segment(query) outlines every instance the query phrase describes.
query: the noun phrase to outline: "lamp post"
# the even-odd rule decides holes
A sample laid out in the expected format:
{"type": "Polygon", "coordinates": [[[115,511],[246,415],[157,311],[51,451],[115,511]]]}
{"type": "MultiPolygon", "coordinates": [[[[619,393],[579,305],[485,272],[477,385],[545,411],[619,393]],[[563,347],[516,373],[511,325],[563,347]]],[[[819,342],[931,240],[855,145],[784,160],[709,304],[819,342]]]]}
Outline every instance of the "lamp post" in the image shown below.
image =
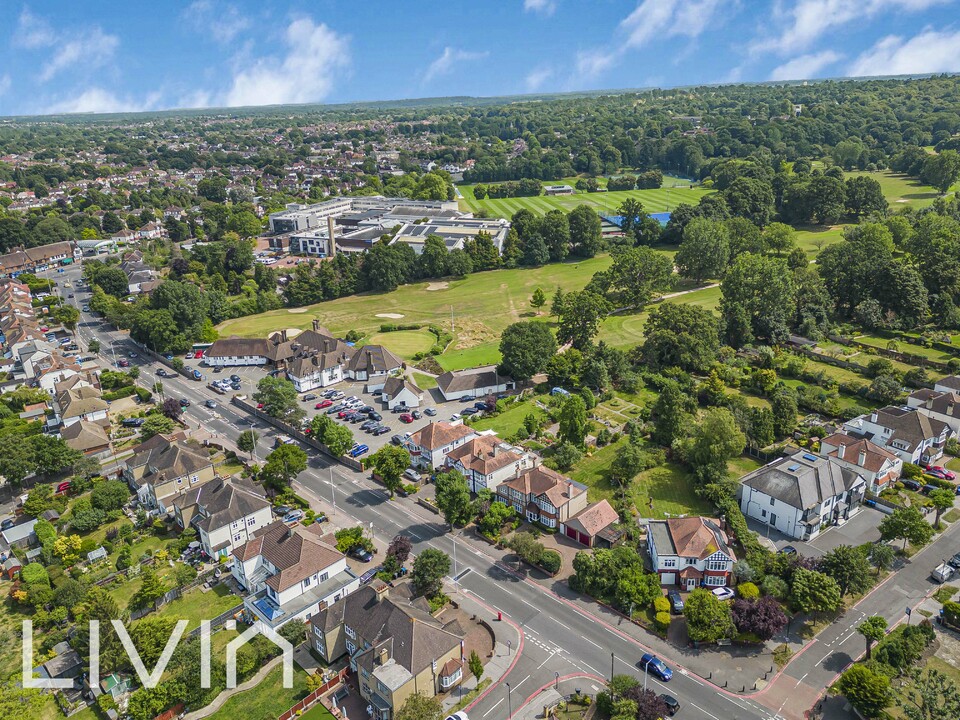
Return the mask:
{"type": "Polygon", "coordinates": [[[336,514],[336,507],[335,484],[334,479],[333,466],[331,465],[329,469],[330,475],[330,480],[332,500],[332,504],[333,510],[332,510],[334,517],[336,514]]]}
{"type": "Polygon", "coordinates": [[[611,652],[611,672],[610,674],[611,682],[613,681],[614,673],[614,668],[615,656],[614,652],[611,652]]]}
{"type": "Polygon", "coordinates": [[[555,671],[555,689],[558,689],[560,673],[557,671],[555,671]]]}
{"type": "Polygon", "coordinates": [[[509,682],[505,683],[508,693],[508,719],[512,717],[512,705],[511,690],[511,686],[509,682]]]}

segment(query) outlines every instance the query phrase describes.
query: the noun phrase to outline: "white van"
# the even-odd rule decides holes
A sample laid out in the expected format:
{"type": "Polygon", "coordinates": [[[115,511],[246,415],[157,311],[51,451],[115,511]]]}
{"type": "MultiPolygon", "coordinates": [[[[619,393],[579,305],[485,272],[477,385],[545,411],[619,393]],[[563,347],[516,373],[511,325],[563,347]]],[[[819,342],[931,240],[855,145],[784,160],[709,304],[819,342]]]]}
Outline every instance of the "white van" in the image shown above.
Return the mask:
{"type": "Polygon", "coordinates": [[[931,573],[931,577],[935,582],[943,583],[952,579],[956,572],[956,570],[946,563],[940,563],[931,573]]]}

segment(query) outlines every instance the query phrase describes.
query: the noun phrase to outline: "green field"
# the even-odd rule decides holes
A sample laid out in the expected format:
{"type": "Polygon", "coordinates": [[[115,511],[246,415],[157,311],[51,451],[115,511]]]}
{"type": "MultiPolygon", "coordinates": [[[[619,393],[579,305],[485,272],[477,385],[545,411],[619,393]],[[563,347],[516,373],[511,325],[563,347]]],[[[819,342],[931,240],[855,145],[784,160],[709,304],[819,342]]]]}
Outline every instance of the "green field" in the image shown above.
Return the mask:
{"type": "Polygon", "coordinates": [[[807,255],[810,260],[815,259],[820,250],[843,239],[843,231],[845,226],[839,225],[825,227],[817,226],[803,227],[796,230],[795,237],[797,244],[807,255]]]}
{"type": "MultiPolygon", "coordinates": [[[[887,170],[878,172],[853,172],[845,173],[845,177],[854,177],[863,175],[875,178],[880,183],[882,190],[890,205],[890,210],[895,211],[902,206],[907,206],[917,209],[931,205],[939,195],[938,191],[932,187],[924,184],[912,177],[887,170]]],[[[960,190],[960,182],[951,188],[951,192],[960,190]]]]}
{"type": "MultiPolygon", "coordinates": [[[[647,212],[660,212],[671,210],[681,203],[696,205],[701,197],[713,191],[698,187],[690,187],[690,182],[665,177],[664,186],[659,189],[588,193],[577,191],[574,195],[558,196],[546,196],[477,200],[473,193],[473,185],[457,186],[463,195],[460,201],[461,209],[474,212],[484,208],[490,215],[509,218],[520,209],[525,208],[538,215],[557,209],[568,212],[578,205],[585,204],[606,215],[614,214],[625,199],[632,198],[639,200],[647,212]]],[[[545,184],[575,184],[576,177],[545,184]]]]}
{"type": "Polygon", "coordinates": [[[420,352],[427,352],[436,341],[436,336],[427,330],[405,330],[385,333],[378,333],[370,337],[365,344],[374,344],[383,346],[401,358],[408,359],[420,352]]]}

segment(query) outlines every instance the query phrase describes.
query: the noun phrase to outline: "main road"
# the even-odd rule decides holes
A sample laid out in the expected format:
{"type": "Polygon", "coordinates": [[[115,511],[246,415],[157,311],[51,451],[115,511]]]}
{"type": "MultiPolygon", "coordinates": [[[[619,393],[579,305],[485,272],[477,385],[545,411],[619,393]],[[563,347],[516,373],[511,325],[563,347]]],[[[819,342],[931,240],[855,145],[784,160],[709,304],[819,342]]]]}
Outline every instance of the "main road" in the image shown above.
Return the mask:
{"type": "MultiPolygon", "coordinates": [[[[408,499],[390,499],[384,489],[368,478],[311,451],[308,469],[298,477],[298,491],[317,507],[334,516],[336,524],[363,524],[383,543],[400,533],[412,538],[415,553],[433,546],[455,559],[447,591],[470,594],[495,612],[500,612],[520,627],[523,637],[521,653],[505,678],[470,708],[471,720],[498,720],[512,716],[524,702],[560,676],[583,675],[583,691],[592,693],[602,688],[600,679],[625,672],[646,680],[650,689],[675,695],[683,705],[679,717],[718,720],[775,719],[801,717],[803,708],[759,695],[749,697],[726,692],[665,658],[674,667],[674,678],[666,684],[639,671],[636,663],[647,648],[609,623],[513,572],[491,548],[470,536],[450,533],[447,525],[437,516],[408,499]]],[[[203,385],[180,376],[157,378],[156,365],[138,357],[130,361],[141,368],[140,383],[150,388],[157,379],[162,380],[166,394],[190,398],[194,402],[184,413],[189,423],[235,441],[249,417],[203,385]],[[204,407],[204,400],[216,400],[216,409],[204,407]]],[[[81,312],[80,339],[85,344],[96,338],[101,344],[100,355],[108,362],[137,349],[126,336],[86,312],[81,312]]],[[[808,665],[797,660],[778,680],[781,684],[806,680],[798,674],[808,665]]],[[[77,266],[53,278],[75,282],[81,275],[77,266]]],[[[89,294],[79,289],[71,289],[77,297],[69,301],[81,308],[89,294]]],[[[269,441],[277,432],[257,422],[257,432],[269,441]]],[[[809,668],[819,682],[823,673],[809,668]]]]}

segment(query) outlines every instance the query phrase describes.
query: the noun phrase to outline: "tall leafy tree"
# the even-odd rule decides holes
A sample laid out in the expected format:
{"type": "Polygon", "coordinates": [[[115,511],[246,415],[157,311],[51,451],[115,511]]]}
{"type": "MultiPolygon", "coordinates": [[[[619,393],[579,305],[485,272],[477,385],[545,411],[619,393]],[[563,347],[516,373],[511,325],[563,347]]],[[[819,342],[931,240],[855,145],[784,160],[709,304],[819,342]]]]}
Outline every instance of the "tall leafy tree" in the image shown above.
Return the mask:
{"type": "Polygon", "coordinates": [[[400,486],[403,473],[410,463],[410,454],[405,448],[388,443],[370,457],[370,465],[379,476],[392,496],[400,486]]]}
{"type": "Polygon", "coordinates": [[[731,345],[738,347],[756,340],[769,343],[779,343],[786,340],[794,303],[794,288],[792,275],[784,262],[778,259],[748,253],[735,259],[721,283],[721,300],[720,307],[726,338],[731,345]]]}
{"type": "Polygon", "coordinates": [[[570,395],[566,400],[561,408],[559,418],[559,438],[576,446],[582,446],[587,432],[587,411],[583,398],[578,395],[570,395]]]}
{"type": "Polygon", "coordinates": [[[574,255],[586,258],[594,257],[603,246],[600,216],[586,204],[578,205],[568,216],[571,243],[574,255]]]}
{"type": "Polygon", "coordinates": [[[857,626],[857,631],[864,636],[866,643],[866,657],[870,660],[873,644],[883,639],[886,634],[888,624],[885,618],[879,615],[875,615],[867,618],[857,626]]]}
{"type": "Polygon", "coordinates": [[[722,222],[701,218],[695,218],[684,229],[682,242],[674,260],[680,275],[700,283],[709,278],[721,278],[725,272],[730,256],[730,248],[729,235],[726,227],[722,222]]]}
{"type": "Polygon", "coordinates": [[[608,272],[611,287],[616,291],[622,304],[637,308],[641,307],[651,300],[655,292],[668,289],[671,285],[673,265],[668,257],[648,247],[636,247],[616,251],[613,256],[613,262],[608,272]]]}
{"type": "Polygon", "coordinates": [[[733,621],[730,604],[720,600],[708,590],[698,589],[692,591],[685,602],[683,612],[687,622],[688,633],[691,641],[711,643],[724,638],[732,637],[736,629],[733,621]]]}
{"type": "Polygon", "coordinates": [[[501,357],[500,372],[518,380],[525,380],[546,369],[547,364],[557,351],[557,341],[547,323],[535,321],[513,323],[505,329],[501,335],[500,346],[501,357]]]}
{"type": "Polygon", "coordinates": [[[608,302],[601,296],[587,290],[570,292],[565,295],[559,319],[557,338],[561,343],[571,343],[574,348],[582,350],[591,346],[593,339],[599,330],[600,323],[609,311],[610,307],[608,302]]]}
{"type": "Polygon", "coordinates": [[[640,349],[640,355],[644,364],[655,370],[676,366],[687,371],[705,372],[714,362],[720,347],[717,319],[713,313],[696,305],[664,302],[651,311],[644,328],[644,342],[640,349]]]}

